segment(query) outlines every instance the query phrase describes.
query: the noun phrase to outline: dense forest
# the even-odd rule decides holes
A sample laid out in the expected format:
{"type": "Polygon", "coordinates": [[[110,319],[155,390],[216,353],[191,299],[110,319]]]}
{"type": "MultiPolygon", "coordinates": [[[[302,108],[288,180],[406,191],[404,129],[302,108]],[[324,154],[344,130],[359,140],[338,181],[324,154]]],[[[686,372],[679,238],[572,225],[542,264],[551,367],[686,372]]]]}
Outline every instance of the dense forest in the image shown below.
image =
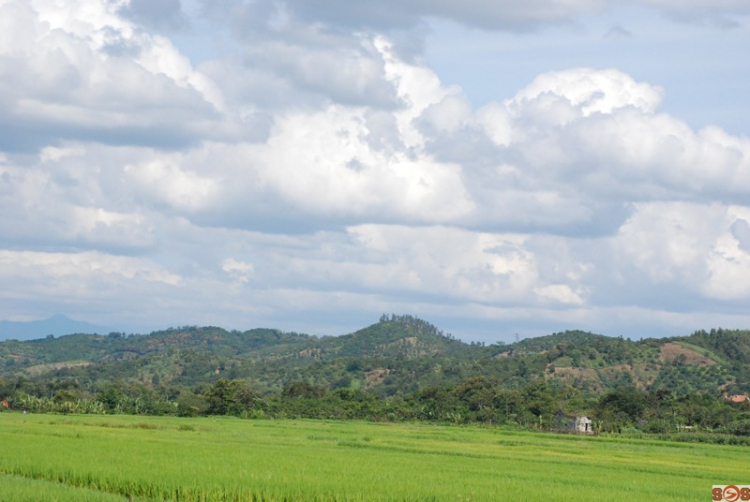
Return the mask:
{"type": "Polygon", "coordinates": [[[22,342],[10,340],[0,343],[0,397],[9,409],[33,412],[167,414],[187,416],[228,414],[251,418],[299,417],[401,421],[416,420],[456,423],[507,424],[553,430],[567,430],[577,415],[592,417],[596,432],[634,432],[668,434],[724,433],[739,436],[750,436],[750,402],[740,397],[750,393],[750,331],[726,330],[698,331],[691,336],[634,341],[578,331],[569,331],[507,344],[465,343],[413,316],[383,316],[378,323],[351,334],[338,337],[318,337],[269,329],[230,332],[216,327],[181,327],[139,336],[115,332],[105,335],[76,334],[22,342]]]}

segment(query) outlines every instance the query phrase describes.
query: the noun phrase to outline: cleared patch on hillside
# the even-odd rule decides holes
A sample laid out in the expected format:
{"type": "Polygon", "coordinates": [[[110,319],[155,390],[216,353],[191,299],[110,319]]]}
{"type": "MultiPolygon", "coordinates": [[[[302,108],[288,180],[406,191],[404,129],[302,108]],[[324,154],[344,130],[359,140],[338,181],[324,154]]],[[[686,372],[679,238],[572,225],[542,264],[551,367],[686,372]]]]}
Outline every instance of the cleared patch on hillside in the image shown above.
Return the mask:
{"type": "Polygon", "coordinates": [[[659,357],[663,362],[672,363],[676,362],[688,365],[705,367],[717,364],[714,360],[696,351],[683,346],[677,343],[670,343],[662,344],[659,357]]]}
{"type": "Polygon", "coordinates": [[[68,368],[83,367],[92,365],[93,363],[85,361],[79,361],[77,362],[64,362],[41,364],[27,367],[24,371],[33,376],[39,375],[50,372],[68,368]]]}
{"type": "MultiPolygon", "coordinates": [[[[552,378],[560,380],[571,385],[578,383],[586,383],[590,390],[597,391],[602,391],[604,387],[595,369],[589,368],[563,367],[556,366],[553,374],[548,367],[546,374],[547,378],[552,378]]],[[[578,387],[581,385],[575,385],[578,387]]]]}
{"type": "Polygon", "coordinates": [[[385,382],[385,378],[390,374],[391,370],[384,368],[379,368],[365,373],[365,388],[367,389],[381,385],[385,382]]]}
{"type": "Polygon", "coordinates": [[[390,371],[389,369],[375,369],[370,371],[365,374],[365,388],[369,388],[377,386],[383,384],[386,377],[389,375],[390,371]]]}
{"type": "Polygon", "coordinates": [[[629,374],[633,384],[640,388],[645,389],[651,386],[659,374],[660,370],[658,366],[645,363],[639,363],[635,364],[619,364],[600,369],[601,374],[612,381],[618,380],[622,380],[621,376],[625,374],[629,374]]]}
{"type": "Polygon", "coordinates": [[[308,348],[298,352],[299,357],[304,358],[311,358],[315,360],[322,360],[322,350],[319,348],[308,348]]]}
{"type": "Polygon", "coordinates": [[[439,349],[426,343],[415,336],[408,336],[396,340],[389,343],[378,345],[377,349],[383,353],[393,353],[402,354],[408,358],[414,358],[434,355],[439,353],[439,349]]]}

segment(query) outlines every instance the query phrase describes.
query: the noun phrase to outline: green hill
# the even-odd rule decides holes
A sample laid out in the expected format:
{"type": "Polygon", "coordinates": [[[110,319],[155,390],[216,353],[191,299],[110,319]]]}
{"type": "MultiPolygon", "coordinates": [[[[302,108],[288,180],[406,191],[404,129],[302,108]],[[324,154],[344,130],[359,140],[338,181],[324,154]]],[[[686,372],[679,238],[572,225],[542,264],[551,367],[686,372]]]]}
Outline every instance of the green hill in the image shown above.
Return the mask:
{"type": "Polygon", "coordinates": [[[340,337],[319,337],[270,329],[229,331],[216,327],[180,327],[139,336],[75,334],[38,340],[0,342],[0,396],[10,408],[44,412],[222,415],[387,420],[422,420],[459,423],[505,423],[544,429],[570,428],[574,415],[586,414],[595,418],[602,431],[641,430],[663,433],[680,433],[683,429],[750,435],[750,403],[733,403],[725,395],[750,393],[750,331],[725,330],[700,331],[685,337],[632,341],[579,331],[568,331],[506,344],[466,344],[423,320],[410,316],[390,315],[365,328],[340,337]]]}
{"type": "Polygon", "coordinates": [[[80,334],[38,340],[0,342],[0,377],[19,378],[37,384],[74,382],[76,386],[92,391],[113,380],[156,386],[193,387],[210,384],[222,378],[243,379],[261,394],[279,392],[291,382],[304,382],[329,390],[344,388],[367,391],[380,396],[404,395],[432,386],[454,386],[476,376],[491,378],[500,387],[513,389],[541,379],[557,386],[567,386],[595,395],[627,385],[653,391],[662,389],[681,394],[696,392],[750,392],[750,332],[724,330],[700,331],[686,337],[632,341],[579,331],[567,331],[504,345],[467,344],[414,316],[383,316],[378,323],[340,337],[319,337],[270,329],[254,329],[242,332],[213,327],[181,327],[133,337],[111,332],[108,336],[80,334]]]}

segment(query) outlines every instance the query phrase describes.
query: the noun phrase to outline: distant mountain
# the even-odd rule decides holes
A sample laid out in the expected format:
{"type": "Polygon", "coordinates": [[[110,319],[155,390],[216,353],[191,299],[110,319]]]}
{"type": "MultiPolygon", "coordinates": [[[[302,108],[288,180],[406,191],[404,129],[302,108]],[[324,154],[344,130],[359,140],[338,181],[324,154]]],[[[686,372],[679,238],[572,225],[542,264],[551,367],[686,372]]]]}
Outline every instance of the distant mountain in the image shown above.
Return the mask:
{"type": "Polygon", "coordinates": [[[43,338],[49,335],[59,336],[77,333],[99,334],[110,333],[112,329],[105,327],[96,325],[82,321],[75,320],[63,315],[58,314],[46,319],[26,322],[0,321],[0,340],[29,340],[43,338]]]}

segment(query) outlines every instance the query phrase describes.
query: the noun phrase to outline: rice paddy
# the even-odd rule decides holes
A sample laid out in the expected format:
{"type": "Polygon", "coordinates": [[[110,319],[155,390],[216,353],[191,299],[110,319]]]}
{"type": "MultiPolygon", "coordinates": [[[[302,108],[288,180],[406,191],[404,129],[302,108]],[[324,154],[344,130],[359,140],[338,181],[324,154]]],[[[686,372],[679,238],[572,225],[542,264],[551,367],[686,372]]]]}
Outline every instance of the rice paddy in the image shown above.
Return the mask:
{"type": "Polygon", "coordinates": [[[293,420],[243,420],[225,417],[184,419],[171,417],[26,415],[0,413],[0,438],[3,450],[0,460],[0,500],[109,501],[113,500],[230,501],[474,501],[494,500],[675,501],[710,500],[712,484],[750,483],[750,449],[745,447],[559,435],[486,428],[464,428],[433,425],[293,420]]]}

